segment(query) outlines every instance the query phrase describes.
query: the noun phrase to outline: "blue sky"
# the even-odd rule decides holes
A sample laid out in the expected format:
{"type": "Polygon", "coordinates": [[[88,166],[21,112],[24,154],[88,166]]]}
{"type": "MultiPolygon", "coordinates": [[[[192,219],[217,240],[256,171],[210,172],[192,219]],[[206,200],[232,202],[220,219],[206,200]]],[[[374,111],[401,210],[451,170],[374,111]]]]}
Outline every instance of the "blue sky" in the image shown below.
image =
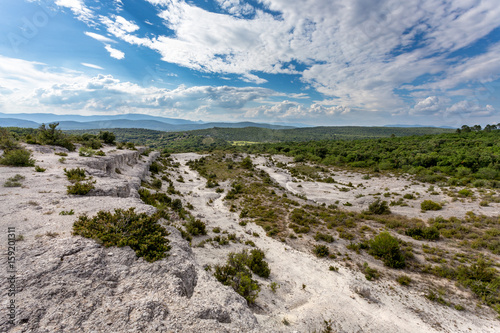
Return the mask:
{"type": "Polygon", "coordinates": [[[250,0],[1,0],[0,5],[0,113],[41,112],[83,115],[137,113],[207,121],[245,121],[302,123],[314,125],[361,125],[410,124],[457,126],[500,122],[500,5],[497,0],[250,0]]]}

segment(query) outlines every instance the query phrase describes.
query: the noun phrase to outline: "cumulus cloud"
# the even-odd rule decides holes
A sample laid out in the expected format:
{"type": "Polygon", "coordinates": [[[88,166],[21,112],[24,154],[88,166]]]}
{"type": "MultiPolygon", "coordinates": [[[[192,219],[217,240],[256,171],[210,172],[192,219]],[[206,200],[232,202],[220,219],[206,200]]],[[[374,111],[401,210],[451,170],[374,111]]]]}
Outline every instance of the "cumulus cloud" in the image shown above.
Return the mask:
{"type": "Polygon", "coordinates": [[[248,110],[245,115],[248,118],[257,118],[269,120],[294,120],[303,119],[304,117],[319,118],[329,118],[335,116],[343,115],[347,114],[351,111],[350,108],[343,106],[326,106],[315,103],[310,106],[306,106],[300,103],[287,100],[286,100],[270,105],[264,105],[254,108],[248,110]]]}
{"type": "Polygon", "coordinates": [[[125,57],[125,53],[119,50],[112,47],[108,44],[106,44],[105,47],[105,49],[109,52],[111,57],[119,60],[123,59],[125,57]]]}
{"type": "Polygon", "coordinates": [[[442,98],[435,96],[430,96],[426,98],[417,102],[413,108],[408,112],[412,115],[434,115],[444,110],[445,106],[448,101],[442,98]]]}
{"type": "Polygon", "coordinates": [[[492,105],[488,105],[482,106],[472,101],[465,100],[454,104],[446,109],[444,113],[447,116],[460,116],[464,118],[475,117],[487,117],[499,114],[498,112],[492,105]]]}

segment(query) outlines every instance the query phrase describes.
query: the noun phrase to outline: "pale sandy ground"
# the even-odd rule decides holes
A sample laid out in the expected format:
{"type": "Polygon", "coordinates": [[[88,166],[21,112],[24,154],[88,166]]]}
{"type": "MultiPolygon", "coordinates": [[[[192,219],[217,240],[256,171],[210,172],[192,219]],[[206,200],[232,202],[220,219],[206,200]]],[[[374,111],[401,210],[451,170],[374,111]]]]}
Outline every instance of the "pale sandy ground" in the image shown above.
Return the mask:
{"type": "MultiPolygon", "coordinates": [[[[392,279],[383,279],[373,282],[368,282],[362,274],[345,266],[342,262],[317,258],[308,252],[300,251],[266,236],[263,229],[251,223],[244,227],[239,225],[238,213],[231,213],[220,195],[205,187],[206,180],[184,165],[188,160],[201,157],[196,154],[177,154],[173,156],[181,163],[179,171],[185,180],[184,184],[174,181],[174,186],[184,194],[183,201],[195,205],[194,213],[206,222],[209,230],[216,226],[235,234],[243,240],[249,239],[255,242],[258,247],[264,250],[272,272],[270,279],[258,279],[262,286],[262,290],[257,301],[257,317],[262,326],[277,332],[309,332],[320,330],[323,320],[333,320],[335,329],[341,332],[500,332],[500,323],[488,308],[483,308],[479,315],[466,311],[461,312],[429,301],[423,297],[424,290],[402,287],[392,279]],[[358,295],[354,290],[361,287],[370,289],[370,300],[358,295]],[[274,281],[281,286],[275,295],[267,286],[274,281]],[[328,271],[331,264],[339,267],[339,272],[328,271]],[[282,323],[284,317],[291,323],[289,327],[282,323]],[[251,236],[255,231],[260,237],[251,236]],[[206,204],[212,198],[213,204],[206,204]]],[[[81,160],[76,153],[70,153],[64,165],[58,162],[60,156],[54,155],[53,151],[34,151],[37,164],[48,169],[43,173],[36,173],[33,168],[16,168],[0,167],[0,184],[16,174],[24,175],[23,187],[8,188],[0,186],[0,225],[2,229],[12,226],[28,240],[52,231],[68,237],[76,216],[83,213],[93,214],[102,209],[137,207],[138,211],[153,211],[152,207],[145,205],[136,197],[119,198],[115,197],[78,197],[66,195],[65,188],[69,183],[64,175],[63,168],[81,167],[81,160]],[[60,216],[59,211],[74,209],[74,216],[60,216]]],[[[264,166],[265,160],[255,160],[281,185],[292,192],[301,190],[310,198],[319,202],[337,200],[351,201],[356,209],[354,196],[357,192],[335,192],[330,186],[314,191],[314,185],[303,182],[300,189],[285,172],[264,166]]],[[[204,248],[194,247],[196,259],[200,265],[223,263],[228,252],[250,247],[236,244],[221,247],[207,244],[204,248]]],[[[105,179],[96,177],[98,187],[116,187],[133,174],[136,166],[123,164],[122,175],[115,174],[105,179]]],[[[335,177],[337,181],[369,184],[367,180],[361,180],[362,175],[346,174],[344,180],[339,172],[335,177]]],[[[388,187],[395,191],[386,179],[372,178],[373,186],[388,187]]],[[[464,299],[460,304],[473,309],[475,304],[464,299]]],[[[366,186],[369,193],[384,191],[366,186]]],[[[498,205],[489,208],[498,214],[498,205]]],[[[420,208],[414,208],[414,213],[418,216],[420,208]]],[[[377,263],[373,259],[369,264],[376,267],[377,263]]],[[[113,148],[104,148],[108,155],[113,148]]],[[[426,213],[421,217],[430,217],[432,213],[426,213]]],[[[437,214],[444,215],[446,208],[437,214]]],[[[203,238],[196,238],[194,245],[203,238]]],[[[227,191],[229,184],[223,183],[227,191]]],[[[407,183],[401,180],[401,186],[407,183]]],[[[96,161],[101,157],[93,157],[96,161]]],[[[1,249],[6,250],[2,243],[1,249]]],[[[329,186],[334,184],[319,184],[329,186]]]]}
{"type": "MultiPolygon", "coordinates": [[[[152,207],[145,205],[138,197],[130,197],[122,198],[106,196],[83,196],[67,195],[66,186],[71,184],[67,179],[63,169],[84,168],[89,172],[99,174],[99,171],[85,166],[85,163],[107,158],[108,157],[79,157],[77,152],[68,152],[64,164],[59,162],[60,156],[54,154],[55,151],[67,151],[59,147],[29,145],[28,148],[33,151],[33,158],[37,161],[36,165],[48,169],[44,172],[35,172],[34,167],[13,168],[0,165],[0,222],[2,227],[15,226],[18,234],[28,238],[44,235],[48,232],[69,236],[74,219],[81,214],[94,214],[100,210],[112,210],[116,208],[138,207],[136,211],[155,211],[152,207]],[[5,180],[18,174],[26,178],[21,181],[23,187],[4,187],[5,180]],[[70,211],[72,208],[75,215],[58,215],[62,211],[70,211]]],[[[140,170],[142,162],[136,165],[119,165],[122,171],[121,175],[115,173],[112,177],[104,178],[94,177],[96,187],[116,187],[132,179],[135,169],[140,170]]],[[[114,147],[106,147],[102,149],[109,157],[115,154],[133,154],[138,152],[127,150],[116,151],[114,147]]]]}
{"type": "MultiPolygon", "coordinates": [[[[338,206],[343,209],[351,211],[360,211],[368,209],[369,204],[375,201],[377,197],[388,202],[397,200],[407,194],[413,194],[417,199],[404,199],[408,206],[391,206],[390,208],[393,213],[425,220],[439,216],[446,218],[453,216],[463,218],[467,212],[471,211],[478,215],[495,216],[500,215],[500,203],[492,203],[484,207],[479,205],[480,197],[477,189],[473,189],[475,200],[465,198],[454,201],[435,184],[433,189],[439,195],[431,195],[428,190],[431,185],[419,182],[415,182],[409,178],[380,176],[371,178],[367,180],[362,178],[365,174],[340,170],[335,170],[331,172],[336,183],[311,182],[294,179],[287,170],[278,168],[265,157],[260,157],[255,159],[258,168],[264,170],[281,186],[293,193],[304,195],[309,199],[318,203],[333,204],[338,200],[338,206]],[[443,210],[421,212],[420,205],[423,200],[430,200],[443,204],[443,210]],[[350,192],[343,192],[338,189],[348,187],[350,192]],[[351,188],[340,184],[348,184],[350,181],[354,187],[351,188]],[[390,198],[382,195],[387,192],[391,192],[390,198]],[[347,202],[353,206],[343,206],[347,202]],[[359,183],[364,186],[358,187],[359,183]],[[359,194],[364,196],[358,198],[359,194]],[[380,195],[375,196],[378,192],[380,195]]],[[[291,158],[283,156],[273,156],[274,160],[294,165],[291,158]]],[[[452,191],[457,192],[465,187],[457,187],[452,191]]]]}
{"type": "MultiPolygon", "coordinates": [[[[266,236],[262,228],[250,222],[247,226],[239,226],[238,214],[230,212],[221,195],[205,187],[206,180],[185,165],[187,161],[199,158],[199,154],[189,153],[172,155],[181,165],[178,171],[184,178],[185,183],[173,182],[176,188],[185,194],[183,201],[188,201],[195,207],[194,213],[206,222],[210,231],[214,226],[235,234],[243,240],[250,239],[260,248],[264,250],[272,272],[270,279],[259,279],[262,285],[262,290],[257,301],[259,322],[265,327],[292,332],[310,332],[321,329],[322,320],[333,320],[335,328],[342,332],[500,332],[500,324],[491,310],[485,308],[482,315],[478,316],[467,311],[459,311],[431,302],[424,297],[424,290],[399,286],[394,280],[383,279],[369,283],[361,273],[344,266],[341,262],[317,258],[310,253],[299,251],[285,244],[266,236]],[[361,297],[354,290],[361,287],[370,289],[370,300],[361,297]],[[274,295],[268,286],[272,282],[276,282],[281,286],[274,295]],[[339,272],[328,271],[331,264],[340,267],[339,272]],[[290,326],[285,326],[282,322],[285,317],[290,322],[290,326]],[[255,231],[260,237],[251,236],[255,231]],[[207,204],[211,198],[213,203],[207,204]]],[[[238,244],[220,247],[207,244],[203,247],[193,247],[197,260],[201,265],[223,263],[228,252],[232,252],[249,247],[238,244]]],[[[335,193],[330,184],[309,184],[302,182],[302,189],[308,198],[323,202],[329,202],[333,200],[350,200],[354,204],[354,193],[345,192],[335,193]]],[[[265,170],[283,187],[294,193],[297,183],[291,182],[291,177],[273,168],[264,167],[265,161],[261,158],[254,160],[265,170]]],[[[398,181],[386,179],[374,179],[369,183],[364,180],[369,192],[378,192],[379,187],[390,187],[391,191],[400,191],[407,181],[398,181]]],[[[345,174],[345,179],[356,183],[361,180],[361,175],[345,174]]],[[[475,308],[474,303],[463,300],[465,308],[475,308]]],[[[419,215],[416,208],[412,210],[416,216],[428,217],[432,214],[419,215]]],[[[228,191],[229,183],[220,184],[228,191]]],[[[339,181],[344,179],[337,175],[339,181]]]]}

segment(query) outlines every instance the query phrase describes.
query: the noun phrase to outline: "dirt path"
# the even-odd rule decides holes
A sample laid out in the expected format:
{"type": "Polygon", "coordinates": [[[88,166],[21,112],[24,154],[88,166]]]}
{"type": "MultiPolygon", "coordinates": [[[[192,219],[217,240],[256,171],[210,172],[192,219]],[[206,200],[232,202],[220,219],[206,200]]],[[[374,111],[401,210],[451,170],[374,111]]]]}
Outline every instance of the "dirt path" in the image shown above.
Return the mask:
{"type": "MultiPolygon", "coordinates": [[[[193,214],[203,219],[207,224],[210,237],[216,235],[211,231],[215,226],[234,234],[241,239],[241,243],[222,246],[207,244],[203,247],[193,247],[196,259],[201,265],[212,265],[223,263],[228,252],[235,252],[248,247],[242,244],[246,240],[251,240],[260,248],[264,250],[272,272],[269,279],[259,279],[262,289],[257,300],[256,314],[260,323],[265,327],[287,332],[309,332],[320,329],[324,320],[332,320],[334,328],[342,332],[498,332],[500,328],[498,321],[480,318],[466,311],[460,311],[428,301],[423,295],[423,291],[400,286],[395,281],[382,279],[375,282],[367,281],[362,274],[347,267],[341,262],[317,258],[310,253],[301,252],[281,242],[266,236],[262,228],[252,223],[245,226],[239,225],[238,213],[230,211],[223,200],[223,196],[204,186],[207,181],[185,165],[188,160],[199,158],[199,155],[190,153],[172,155],[180,164],[178,171],[184,178],[184,182],[174,182],[175,188],[185,194],[183,201],[189,201],[194,207],[193,214]],[[276,282],[280,286],[274,294],[268,286],[272,282],[276,282]],[[328,270],[330,265],[338,267],[338,272],[328,270]],[[256,232],[260,237],[251,236],[256,232]]],[[[264,169],[282,186],[292,192],[297,191],[297,183],[291,182],[291,176],[265,166],[262,160],[255,160],[261,164],[257,167],[264,169]]],[[[325,195],[320,192],[326,184],[319,184],[312,192],[313,184],[306,188],[305,183],[301,183],[308,198],[322,202],[321,198],[325,199],[325,195]]],[[[227,193],[229,182],[221,184],[227,193]]],[[[463,304],[467,307],[474,307],[476,304],[463,304]]],[[[202,238],[193,241],[194,246],[202,238]]],[[[325,200],[333,200],[328,195],[325,200]]]]}

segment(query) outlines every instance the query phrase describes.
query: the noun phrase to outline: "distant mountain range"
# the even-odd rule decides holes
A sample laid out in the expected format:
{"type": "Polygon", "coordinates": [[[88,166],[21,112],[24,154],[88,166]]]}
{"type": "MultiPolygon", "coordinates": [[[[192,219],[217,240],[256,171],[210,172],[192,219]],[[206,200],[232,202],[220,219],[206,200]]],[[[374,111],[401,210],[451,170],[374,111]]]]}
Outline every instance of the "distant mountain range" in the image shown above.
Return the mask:
{"type": "Polygon", "coordinates": [[[55,122],[59,122],[59,128],[63,130],[79,130],[113,128],[139,128],[163,131],[185,131],[201,129],[207,129],[216,127],[233,128],[256,127],[274,129],[288,129],[295,128],[295,126],[278,125],[262,123],[246,122],[237,122],[233,123],[227,122],[206,122],[152,116],[140,114],[132,114],[97,116],[65,115],[58,115],[46,113],[26,114],[28,113],[16,114],[10,114],[0,113],[0,127],[18,127],[37,128],[43,123],[47,124],[55,122]]]}

